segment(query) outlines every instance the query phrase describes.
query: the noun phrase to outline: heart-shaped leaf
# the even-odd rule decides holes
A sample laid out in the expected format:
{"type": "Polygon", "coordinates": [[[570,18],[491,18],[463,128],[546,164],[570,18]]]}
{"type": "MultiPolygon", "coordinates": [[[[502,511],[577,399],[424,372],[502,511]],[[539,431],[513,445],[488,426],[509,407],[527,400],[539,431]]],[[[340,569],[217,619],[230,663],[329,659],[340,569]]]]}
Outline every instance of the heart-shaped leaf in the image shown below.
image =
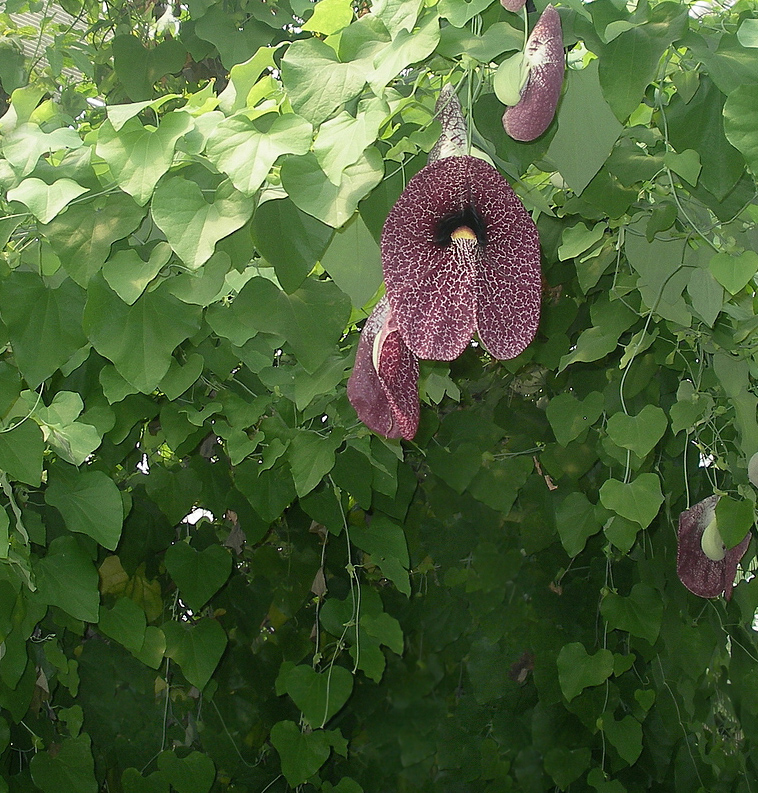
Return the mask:
{"type": "Polygon", "coordinates": [[[564,695],[569,702],[581,693],[585,688],[603,683],[613,672],[613,653],[606,649],[600,649],[593,655],[589,655],[582,644],[577,642],[564,645],[561,649],[557,659],[558,674],[560,686],[564,695]]]}
{"type": "Polygon", "coordinates": [[[664,499],[660,489],[660,482],[658,476],[653,473],[642,473],[633,481],[627,484],[615,479],[608,479],[600,489],[600,500],[603,506],[630,520],[638,523],[645,529],[657,514],[664,499]]]}
{"type": "Polygon", "coordinates": [[[660,631],[663,612],[663,604],[660,594],[654,589],[646,584],[638,583],[633,586],[630,595],[626,597],[611,592],[601,601],[601,612],[611,628],[626,631],[633,635],[647,640],[651,645],[655,644],[660,631]]]}
{"type": "Polygon", "coordinates": [[[718,282],[732,295],[736,294],[746,286],[758,271],[758,252],[747,250],[736,256],[726,253],[719,253],[713,256],[709,262],[709,269],[718,282]]]}
{"type": "Polygon", "coordinates": [[[268,116],[252,121],[242,114],[226,119],[216,126],[207,141],[206,152],[209,159],[223,172],[227,174],[236,188],[247,196],[253,195],[264,181],[270,169],[279,156],[285,154],[305,154],[310,149],[312,134],[312,125],[299,116],[290,113],[274,117],[268,116]]]}
{"type": "Polygon", "coordinates": [[[723,119],[724,131],[727,139],[735,148],[739,150],[754,173],[758,171],[758,85],[751,83],[741,85],[729,93],[723,108],[723,119]]]}
{"type": "Polygon", "coordinates": [[[311,666],[299,665],[289,671],[286,680],[286,691],[313,727],[322,727],[342,708],[352,693],[353,683],[353,676],[346,668],[334,665],[324,672],[316,672],[311,666]]]}
{"type": "Polygon", "coordinates": [[[137,37],[129,35],[119,35],[114,38],[111,45],[114,59],[114,68],[118,77],[131,100],[135,102],[150,99],[153,92],[153,85],[165,75],[178,73],[184,66],[187,54],[183,45],[176,39],[170,38],[151,48],[145,47],[137,37]]]}
{"type": "Polygon", "coordinates": [[[41,751],[34,754],[30,764],[31,777],[38,789],[47,793],[54,791],[61,793],[97,793],[98,784],[95,778],[94,765],[89,734],[84,733],[75,738],[67,738],[47,751],[41,751]]]}
{"type": "Polygon", "coordinates": [[[180,542],[168,547],[165,556],[166,568],[179,589],[182,599],[193,612],[199,611],[205,604],[223,585],[230,575],[232,562],[230,553],[220,545],[210,545],[201,552],[184,542],[180,542]]]}
{"type": "Polygon", "coordinates": [[[569,393],[561,393],[549,401],[546,414],[557,440],[563,447],[577,438],[601,416],[604,408],[604,396],[598,392],[592,392],[583,400],[579,400],[569,393]]]}
{"type": "Polygon", "coordinates": [[[639,457],[644,458],[654,447],[663,436],[668,425],[668,421],[664,412],[661,408],[647,404],[637,416],[629,416],[620,412],[613,415],[608,421],[606,429],[611,440],[617,445],[623,448],[629,449],[639,457]]]}
{"type": "Polygon", "coordinates": [[[340,185],[335,186],[320,167],[316,156],[312,153],[299,157],[290,157],[282,164],[281,175],[282,183],[289,194],[292,201],[302,210],[335,228],[339,228],[352,216],[360,201],[380,182],[384,174],[384,167],[381,154],[374,146],[367,148],[357,161],[344,169],[340,185]]]}
{"type": "Polygon", "coordinates": [[[630,765],[634,764],[642,752],[642,727],[639,721],[629,714],[619,721],[616,721],[611,713],[606,713],[602,718],[602,728],[608,740],[614,747],[622,758],[630,765]]]}
{"type": "Polygon", "coordinates": [[[73,180],[65,178],[58,179],[51,186],[36,178],[26,178],[18,186],[8,191],[7,199],[22,202],[41,223],[47,223],[59,214],[73,199],[87,192],[87,188],[83,187],[73,180]]]}
{"type": "Polygon", "coordinates": [[[169,260],[172,254],[171,248],[168,244],[161,242],[153,248],[148,261],[144,262],[133,248],[118,251],[105,262],[102,272],[105,279],[111,287],[126,304],[132,305],[142,294],[147,286],[169,260]]]}
{"type": "Polygon", "coordinates": [[[293,721],[282,721],[275,724],[271,730],[270,735],[271,742],[280,756],[282,772],[290,786],[297,787],[314,775],[329,757],[331,748],[328,736],[324,731],[302,732],[293,721]]]}
{"type": "Polygon", "coordinates": [[[229,180],[222,182],[215,191],[213,203],[207,202],[199,185],[180,176],[176,176],[162,182],[154,193],[151,209],[154,220],[164,233],[171,247],[190,268],[196,269],[210,258],[217,242],[243,226],[254,212],[254,202],[234,188],[229,180]]]}
{"type": "Polygon", "coordinates": [[[194,624],[181,623],[172,621],[164,623],[161,627],[166,638],[166,655],[176,661],[188,681],[200,690],[204,688],[217,666],[226,647],[227,637],[219,622],[214,619],[206,618],[194,624]]]}

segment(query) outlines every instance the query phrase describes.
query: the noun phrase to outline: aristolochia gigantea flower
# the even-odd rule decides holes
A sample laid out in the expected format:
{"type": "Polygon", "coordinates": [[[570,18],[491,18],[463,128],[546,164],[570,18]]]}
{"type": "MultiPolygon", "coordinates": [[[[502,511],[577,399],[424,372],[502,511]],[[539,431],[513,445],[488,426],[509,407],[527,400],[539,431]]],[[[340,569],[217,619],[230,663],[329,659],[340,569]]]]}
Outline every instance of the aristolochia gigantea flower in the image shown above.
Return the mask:
{"type": "Polygon", "coordinates": [[[361,421],[372,430],[386,437],[412,439],[416,432],[419,420],[418,373],[418,359],[408,349],[399,334],[387,298],[382,298],[364,325],[358,346],[355,364],[347,385],[348,397],[361,421]]]}
{"type": "Polygon", "coordinates": [[[502,119],[505,130],[509,136],[520,141],[531,141],[543,133],[552,121],[561,92],[565,66],[560,17],[553,5],[548,4],[528,38],[524,54],[525,63],[529,71],[528,79],[522,90],[519,102],[506,110],[502,119]]]}
{"type": "Polygon", "coordinates": [[[448,361],[459,356],[476,333],[487,351],[497,359],[510,359],[522,352],[536,334],[539,317],[541,289],[539,240],[535,224],[512,188],[492,166],[480,159],[464,154],[465,146],[460,137],[465,128],[459,103],[451,89],[441,95],[437,110],[444,126],[439,145],[433,150],[430,163],[411,179],[385,221],[381,240],[382,258],[387,296],[398,331],[410,350],[419,358],[448,361]]]}
{"type": "Polygon", "coordinates": [[[719,497],[713,494],[680,514],[678,532],[677,573],[683,584],[693,593],[704,598],[712,598],[724,594],[728,601],[731,597],[733,585],[739,561],[747,550],[750,540],[750,532],[736,547],[726,550],[717,526],[715,510],[719,497]]]}

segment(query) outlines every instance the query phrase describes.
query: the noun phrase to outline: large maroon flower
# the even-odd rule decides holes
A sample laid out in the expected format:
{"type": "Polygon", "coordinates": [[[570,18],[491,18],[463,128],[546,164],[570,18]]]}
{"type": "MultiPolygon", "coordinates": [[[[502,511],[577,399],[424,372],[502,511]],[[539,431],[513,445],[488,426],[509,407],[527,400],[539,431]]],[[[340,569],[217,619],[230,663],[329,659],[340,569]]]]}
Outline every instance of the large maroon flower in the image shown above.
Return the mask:
{"type": "Polygon", "coordinates": [[[564,74],[565,64],[560,17],[553,5],[547,5],[527,40],[524,57],[529,70],[529,75],[518,103],[505,111],[502,121],[508,135],[518,141],[531,141],[543,133],[552,121],[560,95],[564,74]]]}
{"type": "Polygon", "coordinates": [[[499,359],[511,359],[520,353],[535,336],[539,318],[541,288],[539,240],[536,226],[512,188],[490,164],[472,156],[445,156],[427,165],[411,180],[386,219],[381,239],[382,257],[387,296],[400,334],[411,351],[420,358],[451,361],[460,355],[476,332],[489,353],[499,359]]]}
{"type": "Polygon", "coordinates": [[[715,509],[719,497],[713,494],[680,514],[678,533],[677,568],[678,576],[687,589],[700,597],[711,598],[724,594],[728,601],[731,597],[734,581],[739,561],[747,550],[750,540],[750,531],[736,547],[726,550],[723,546],[715,520],[715,509]]]}
{"type": "Polygon", "coordinates": [[[412,439],[416,432],[419,419],[419,401],[417,383],[419,370],[417,358],[407,347],[399,334],[387,299],[382,297],[362,329],[357,351],[355,364],[347,385],[347,394],[361,421],[372,430],[386,437],[412,439]]]}

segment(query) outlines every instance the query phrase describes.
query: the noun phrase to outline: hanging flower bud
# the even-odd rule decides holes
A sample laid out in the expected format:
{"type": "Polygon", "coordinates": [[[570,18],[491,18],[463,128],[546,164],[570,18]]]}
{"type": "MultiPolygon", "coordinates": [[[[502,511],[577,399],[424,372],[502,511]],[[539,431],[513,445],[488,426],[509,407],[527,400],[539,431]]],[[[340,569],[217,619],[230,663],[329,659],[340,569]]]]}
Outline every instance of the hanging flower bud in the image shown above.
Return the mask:
{"type": "Polygon", "coordinates": [[[518,141],[531,141],[543,133],[552,121],[561,92],[565,66],[560,17],[557,10],[548,4],[528,38],[524,55],[525,66],[529,71],[529,76],[521,92],[520,100],[514,106],[507,108],[503,117],[503,125],[508,135],[518,141]]]}
{"type": "Polygon", "coordinates": [[[734,548],[726,549],[719,533],[715,510],[719,497],[713,494],[680,514],[678,531],[677,572],[682,583],[692,592],[700,597],[711,598],[724,594],[728,601],[731,597],[734,581],[739,561],[747,550],[750,540],[750,533],[734,548]]]}
{"type": "Polygon", "coordinates": [[[387,298],[382,298],[364,325],[358,345],[355,364],[347,385],[347,394],[361,421],[372,430],[386,437],[412,439],[417,431],[420,410],[417,386],[418,376],[418,360],[408,349],[399,334],[387,298]]]}

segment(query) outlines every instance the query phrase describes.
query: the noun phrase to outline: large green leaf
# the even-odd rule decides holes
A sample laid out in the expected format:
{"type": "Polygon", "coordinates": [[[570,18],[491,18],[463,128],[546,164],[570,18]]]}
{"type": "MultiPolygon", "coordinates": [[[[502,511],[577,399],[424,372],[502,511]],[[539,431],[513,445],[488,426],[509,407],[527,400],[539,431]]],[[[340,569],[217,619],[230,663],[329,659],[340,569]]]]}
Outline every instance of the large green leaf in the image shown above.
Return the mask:
{"type": "Polygon", "coordinates": [[[609,418],[606,429],[610,437],[616,445],[629,449],[639,457],[643,458],[648,454],[663,436],[666,430],[668,423],[666,416],[662,409],[653,405],[647,405],[635,416],[630,416],[619,411],[609,418]]]}
{"type": "Polygon", "coordinates": [[[613,672],[613,654],[608,650],[603,648],[598,650],[594,655],[589,655],[583,645],[579,641],[563,645],[557,657],[558,674],[561,691],[569,702],[581,693],[585,688],[602,684],[613,672]]]}
{"type": "Polygon", "coordinates": [[[8,329],[15,358],[21,372],[30,387],[35,388],[67,361],[87,342],[81,327],[84,306],[85,292],[70,280],[66,280],[56,289],[48,288],[43,279],[31,272],[15,272],[0,283],[0,309],[4,323],[8,329]]]}
{"type": "Polygon", "coordinates": [[[72,279],[81,286],[86,286],[89,280],[100,268],[108,256],[112,244],[133,232],[143,219],[144,211],[129,195],[120,192],[73,206],[41,229],[72,279]]]}
{"type": "Polygon", "coordinates": [[[170,367],[173,350],[183,341],[197,331],[200,323],[200,308],[182,303],[162,288],[143,294],[132,306],[128,306],[108,286],[102,277],[97,277],[90,285],[84,323],[89,339],[100,354],[110,359],[124,378],[143,393],[150,393],[160,382],[170,367]]]}
{"type": "Polygon", "coordinates": [[[300,709],[312,727],[322,727],[342,708],[349,698],[353,688],[353,675],[343,667],[334,664],[324,671],[316,672],[311,666],[299,665],[291,669],[287,674],[285,683],[286,691],[300,709]]]}
{"type": "Polygon", "coordinates": [[[9,430],[0,432],[0,468],[13,479],[35,487],[41,484],[43,455],[45,448],[42,432],[37,424],[31,419],[26,419],[9,430]]]}
{"type": "Polygon", "coordinates": [[[301,117],[291,113],[275,116],[268,115],[253,122],[243,114],[236,115],[223,121],[214,128],[207,141],[206,154],[219,170],[227,174],[236,188],[247,196],[253,195],[263,183],[271,168],[279,156],[285,154],[306,154],[311,146],[312,126],[301,117]]]}
{"type": "Polygon", "coordinates": [[[48,223],[76,198],[84,193],[88,192],[86,188],[74,181],[66,178],[56,180],[53,184],[49,185],[39,179],[33,177],[25,179],[16,187],[7,192],[8,200],[21,201],[41,223],[48,223]]]}
{"type": "Polygon", "coordinates": [[[660,631],[663,612],[663,602],[658,591],[646,584],[638,583],[633,586],[629,596],[624,597],[614,593],[610,593],[601,601],[601,612],[611,628],[627,631],[631,634],[647,640],[651,645],[655,644],[660,631]]]}
{"type": "Polygon", "coordinates": [[[598,516],[598,508],[590,502],[584,494],[579,492],[573,492],[566,497],[556,510],[556,523],[562,544],[569,556],[574,557],[583,550],[588,538],[600,531],[602,524],[598,516]]]}
{"type": "Polygon", "coordinates": [[[148,100],[153,96],[153,84],[168,74],[178,73],[184,66],[187,54],[183,45],[176,39],[168,39],[151,48],[146,47],[135,35],[120,35],[113,39],[112,46],[114,61],[114,68],[118,77],[132,101],[148,100]]]}
{"type": "Polygon", "coordinates": [[[165,751],[159,754],[157,760],[158,767],[166,780],[177,793],[208,793],[216,778],[216,770],[212,761],[207,755],[197,751],[193,751],[189,754],[180,758],[174,751],[165,751]]]}
{"type": "Polygon", "coordinates": [[[300,288],[290,295],[280,290],[269,280],[257,276],[247,283],[235,300],[238,308],[248,314],[252,323],[261,331],[272,332],[286,339],[300,362],[307,371],[312,373],[322,364],[333,350],[346,324],[350,311],[349,300],[332,282],[307,279],[300,288]]]}
{"type": "Polygon", "coordinates": [[[281,173],[282,183],[294,203],[302,210],[335,228],[339,228],[351,218],[360,201],[381,181],[384,174],[384,165],[379,151],[373,146],[367,148],[358,160],[344,169],[339,186],[335,186],[320,167],[315,155],[311,153],[302,157],[290,157],[283,163],[281,173]]]}
{"type": "Polygon", "coordinates": [[[640,722],[631,715],[627,715],[617,722],[611,713],[606,713],[602,718],[602,728],[609,741],[628,764],[633,765],[641,754],[643,746],[643,731],[640,722]]]}
{"type": "Polygon", "coordinates": [[[134,653],[139,653],[143,647],[145,640],[147,626],[145,613],[141,607],[128,597],[123,597],[118,599],[111,609],[101,608],[98,628],[107,636],[114,639],[134,653]]]}
{"type": "Polygon", "coordinates": [[[114,177],[121,188],[132,196],[141,207],[149,200],[158,181],[172,164],[176,142],[193,128],[191,115],[184,113],[168,113],[155,129],[146,127],[136,118],[130,119],[117,131],[108,120],[99,129],[96,153],[107,162],[114,177]]]}
{"type": "Polygon", "coordinates": [[[144,261],[133,248],[117,251],[104,263],[102,273],[109,286],[114,290],[125,303],[132,305],[140,296],[148,285],[168,262],[172,254],[170,246],[164,242],[159,242],[151,251],[148,261],[144,261]]]}
{"type": "Polygon", "coordinates": [[[165,235],[172,248],[188,267],[195,270],[211,257],[218,242],[244,225],[253,213],[254,201],[235,189],[230,181],[222,182],[214,192],[213,201],[208,203],[199,184],[179,176],[175,176],[163,181],[156,190],[151,207],[152,216],[165,235]]]}
{"type": "Polygon", "coordinates": [[[299,432],[293,439],[288,449],[288,457],[296,490],[299,497],[305,496],[318,485],[322,478],[330,472],[334,465],[336,448],[342,443],[342,433],[334,433],[326,439],[314,432],[299,432]]]}
{"type": "Polygon", "coordinates": [[[714,277],[730,294],[735,295],[745,287],[758,272],[758,253],[749,249],[735,256],[728,253],[717,253],[709,261],[709,269],[714,277]]]}
{"type": "Polygon", "coordinates": [[[560,105],[557,117],[558,129],[549,147],[546,155],[574,191],[580,194],[598,171],[607,158],[623,127],[616,118],[603,96],[598,77],[597,60],[580,71],[568,70],[567,87],[560,105]]]}
{"type": "Polygon", "coordinates": [[[166,655],[178,664],[187,680],[201,691],[209,681],[223,654],[227,644],[227,636],[219,622],[211,618],[206,618],[194,624],[167,622],[161,626],[166,638],[166,655]]]}
{"type": "MultiPolygon", "coordinates": [[[[194,28],[197,36],[210,42],[217,48],[223,64],[227,70],[249,59],[261,47],[269,43],[271,36],[271,31],[267,25],[252,18],[250,14],[241,15],[237,18],[221,5],[213,5],[202,17],[194,28]]],[[[290,19],[281,23],[292,23],[290,19]]]]}
{"type": "Polygon", "coordinates": [[[605,481],[600,490],[600,499],[604,507],[613,511],[622,517],[640,524],[645,529],[657,514],[664,499],[660,487],[659,477],[653,473],[642,473],[634,480],[627,484],[615,479],[609,479],[605,481]]]}
{"type": "Polygon", "coordinates": [[[299,209],[289,198],[265,201],[256,209],[251,226],[251,231],[256,247],[264,258],[274,266],[280,284],[286,292],[291,293],[299,288],[308,274],[322,256],[332,234],[332,228],[299,209]]]}
{"type": "Polygon", "coordinates": [[[177,542],[167,549],[164,562],[169,573],[179,589],[182,599],[190,609],[197,613],[228,579],[231,571],[232,559],[228,551],[218,545],[211,545],[200,552],[185,542],[177,542]]]}
{"type": "Polygon", "coordinates": [[[375,515],[368,527],[354,527],[350,533],[351,541],[362,550],[371,555],[372,562],[380,568],[383,575],[394,583],[398,590],[409,596],[411,592],[408,574],[409,560],[406,539],[402,529],[384,516],[375,515]]]}
{"type": "Polygon", "coordinates": [[[62,536],[54,539],[49,545],[46,556],[38,561],[34,567],[40,599],[45,603],[59,607],[76,619],[94,623],[98,621],[99,607],[98,574],[90,558],[74,536],[62,536]]]}
{"type": "Polygon", "coordinates": [[[563,447],[580,436],[587,429],[594,424],[604,411],[604,396],[598,392],[592,392],[582,400],[579,400],[570,393],[557,394],[547,405],[547,416],[557,440],[563,447]]]}
{"type": "Polygon", "coordinates": [[[100,471],[91,471],[79,472],[75,469],[56,466],[50,473],[49,486],[45,492],[45,501],[58,509],[70,531],[86,534],[108,549],[115,550],[121,535],[123,519],[123,504],[120,491],[110,477],[100,471]]]}
{"type": "Polygon", "coordinates": [[[282,771],[288,783],[294,787],[300,785],[315,774],[327,760],[333,745],[338,747],[340,742],[334,739],[340,734],[333,731],[316,730],[312,732],[302,731],[292,721],[279,721],[272,727],[270,736],[271,742],[280,756],[282,771]]]}
{"type": "Polygon", "coordinates": [[[64,738],[60,743],[53,744],[48,750],[35,753],[30,761],[30,771],[35,784],[43,793],[96,793],[98,786],[95,776],[90,736],[86,734],[82,734],[77,737],[64,738]]]}

